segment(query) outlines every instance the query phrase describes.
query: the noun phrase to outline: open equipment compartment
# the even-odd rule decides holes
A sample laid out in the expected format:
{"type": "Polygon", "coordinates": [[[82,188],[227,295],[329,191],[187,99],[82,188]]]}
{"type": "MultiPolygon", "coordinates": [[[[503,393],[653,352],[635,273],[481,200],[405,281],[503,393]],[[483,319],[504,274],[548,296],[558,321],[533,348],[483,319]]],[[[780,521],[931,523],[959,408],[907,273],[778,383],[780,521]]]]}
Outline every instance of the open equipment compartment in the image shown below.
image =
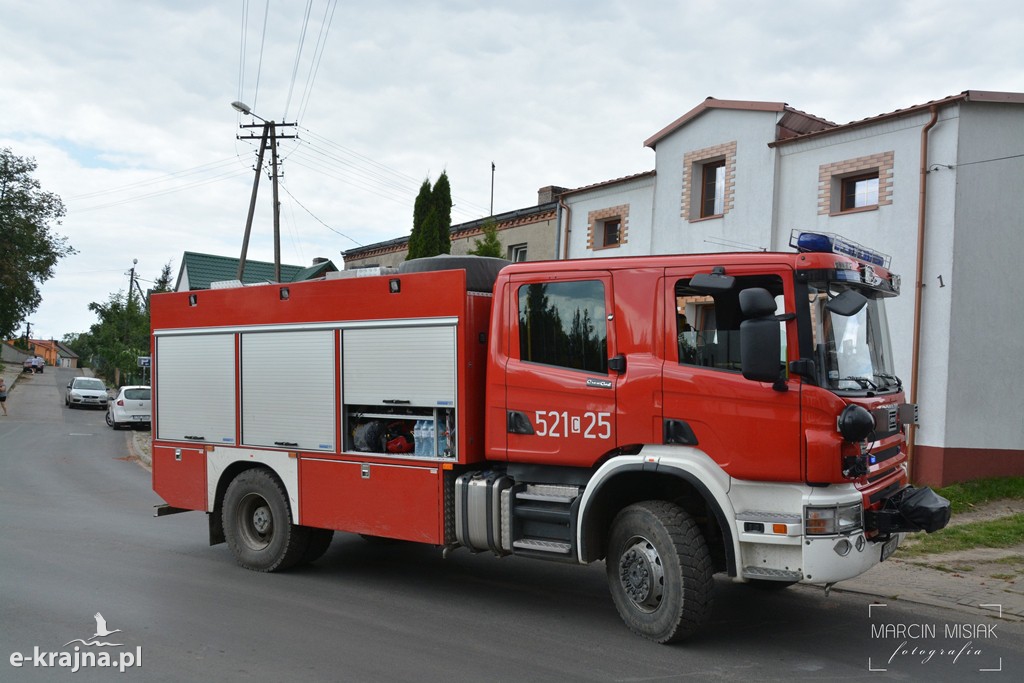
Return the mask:
{"type": "Polygon", "coordinates": [[[381,322],[342,330],[342,377],[344,416],[345,450],[431,458],[456,458],[455,415],[457,377],[457,327],[454,319],[425,319],[381,322]]]}

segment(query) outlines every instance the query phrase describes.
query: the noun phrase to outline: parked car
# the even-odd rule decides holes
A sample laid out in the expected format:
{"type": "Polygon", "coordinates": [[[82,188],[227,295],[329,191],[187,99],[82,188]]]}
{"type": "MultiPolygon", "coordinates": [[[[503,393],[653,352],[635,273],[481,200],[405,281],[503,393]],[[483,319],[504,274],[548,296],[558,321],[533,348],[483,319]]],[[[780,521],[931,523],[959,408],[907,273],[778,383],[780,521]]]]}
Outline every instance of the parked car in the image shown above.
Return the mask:
{"type": "Polygon", "coordinates": [[[150,426],[151,422],[151,388],[147,386],[123,386],[108,407],[106,418],[107,424],[114,429],[135,425],[150,426]]]}
{"type": "Polygon", "coordinates": [[[74,379],[67,386],[67,391],[65,401],[67,407],[72,408],[79,406],[94,406],[106,408],[109,401],[106,385],[99,379],[87,377],[79,377],[74,379]]]}

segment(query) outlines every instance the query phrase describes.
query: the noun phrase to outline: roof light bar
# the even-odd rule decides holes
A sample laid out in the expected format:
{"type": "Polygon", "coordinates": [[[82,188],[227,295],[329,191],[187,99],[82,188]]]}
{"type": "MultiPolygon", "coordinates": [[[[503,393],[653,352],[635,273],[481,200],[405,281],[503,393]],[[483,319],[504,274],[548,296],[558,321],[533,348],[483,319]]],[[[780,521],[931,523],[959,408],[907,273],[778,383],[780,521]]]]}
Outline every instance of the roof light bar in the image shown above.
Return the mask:
{"type": "Polygon", "coordinates": [[[880,266],[888,270],[892,259],[889,255],[870,249],[837,234],[831,233],[804,232],[793,228],[790,239],[790,246],[800,252],[833,253],[846,255],[866,263],[880,266]]]}

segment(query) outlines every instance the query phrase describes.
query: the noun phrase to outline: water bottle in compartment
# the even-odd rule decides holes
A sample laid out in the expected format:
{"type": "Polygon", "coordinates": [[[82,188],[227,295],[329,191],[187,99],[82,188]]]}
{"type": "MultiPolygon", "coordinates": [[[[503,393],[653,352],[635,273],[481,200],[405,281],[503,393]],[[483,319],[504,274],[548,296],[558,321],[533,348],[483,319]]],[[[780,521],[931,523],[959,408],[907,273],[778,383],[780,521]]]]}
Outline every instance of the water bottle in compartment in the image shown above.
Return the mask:
{"type": "Polygon", "coordinates": [[[423,455],[427,457],[433,457],[435,454],[435,434],[436,424],[434,420],[427,419],[429,420],[424,420],[425,433],[424,446],[425,449],[423,455]]]}

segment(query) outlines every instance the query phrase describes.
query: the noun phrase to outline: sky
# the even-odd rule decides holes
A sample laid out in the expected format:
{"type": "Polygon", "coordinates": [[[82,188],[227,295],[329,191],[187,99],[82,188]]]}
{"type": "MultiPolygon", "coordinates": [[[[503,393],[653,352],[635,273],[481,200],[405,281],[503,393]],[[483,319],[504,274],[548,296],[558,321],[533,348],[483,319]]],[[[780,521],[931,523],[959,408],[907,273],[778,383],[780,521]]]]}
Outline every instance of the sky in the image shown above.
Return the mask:
{"type": "MultiPolygon", "coordinates": [[[[237,139],[254,120],[231,109],[240,100],[264,119],[297,124],[278,131],[299,137],[281,141],[281,262],[303,266],[322,256],[342,267],[341,251],[409,234],[414,200],[422,182],[447,171],[454,199],[453,224],[488,216],[492,200],[495,214],[536,205],[538,189],[551,184],[573,188],[654,169],[654,154],[643,141],[707,98],[779,102],[841,124],[971,90],[1024,92],[1024,3],[1014,0],[709,1],[665,0],[419,0],[89,0],[0,0],[0,147],[37,161],[36,180],[63,200],[68,213],[54,229],[78,251],[61,261],[41,290],[43,302],[28,318],[35,339],[88,331],[97,318],[87,307],[127,288],[132,264],[145,290],[168,262],[176,279],[185,250],[239,257],[253,182],[258,142],[237,139]]],[[[248,257],[272,262],[274,253],[270,183],[262,177],[248,257]]]]}

